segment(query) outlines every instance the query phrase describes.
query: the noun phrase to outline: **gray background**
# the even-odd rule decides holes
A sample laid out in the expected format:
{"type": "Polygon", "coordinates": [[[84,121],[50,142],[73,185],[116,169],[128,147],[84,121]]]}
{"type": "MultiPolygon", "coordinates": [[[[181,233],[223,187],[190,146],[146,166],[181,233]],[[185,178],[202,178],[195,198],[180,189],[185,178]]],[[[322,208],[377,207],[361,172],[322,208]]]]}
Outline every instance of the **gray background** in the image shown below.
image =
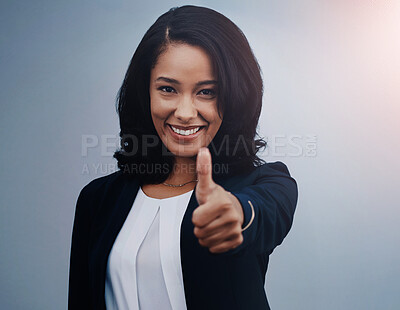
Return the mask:
{"type": "MultiPolygon", "coordinates": [[[[264,106],[260,123],[260,134],[269,140],[269,148],[262,155],[268,161],[283,161],[299,184],[299,200],[293,227],[285,241],[272,255],[266,282],[267,292],[272,309],[400,309],[400,298],[398,282],[400,254],[398,186],[400,142],[400,90],[400,1],[345,0],[319,1],[218,1],[191,2],[213,8],[232,19],[245,33],[262,68],[265,86],[264,106]]],[[[114,106],[115,98],[131,57],[144,33],[157,17],[173,6],[187,4],[179,1],[75,1],[0,1],[0,101],[1,181],[0,194],[1,218],[0,304],[2,309],[65,309],[67,304],[68,268],[71,233],[76,200],[81,188],[91,180],[114,171],[115,163],[111,155],[117,142],[118,122],[114,106]],[[94,142],[94,147],[87,148],[81,141],[94,142]]]]}

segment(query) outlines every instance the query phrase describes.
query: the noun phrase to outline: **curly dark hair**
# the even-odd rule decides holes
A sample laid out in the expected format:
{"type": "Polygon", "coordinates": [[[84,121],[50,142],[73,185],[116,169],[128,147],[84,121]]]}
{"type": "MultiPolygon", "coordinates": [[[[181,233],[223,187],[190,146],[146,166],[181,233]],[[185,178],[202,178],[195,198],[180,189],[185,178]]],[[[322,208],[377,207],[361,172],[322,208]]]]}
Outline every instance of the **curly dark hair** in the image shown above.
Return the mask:
{"type": "Polygon", "coordinates": [[[203,48],[211,58],[213,68],[218,80],[217,97],[217,109],[223,112],[223,119],[220,127],[212,142],[208,145],[212,158],[214,179],[221,176],[248,172],[266,162],[255,154],[268,144],[257,134],[257,126],[262,106],[263,84],[260,67],[244,34],[231,20],[213,9],[190,5],[179,7],[174,7],[160,16],[144,35],[132,58],[117,96],[117,108],[120,124],[121,147],[114,153],[118,166],[126,175],[139,177],[141,183],[159,184],[167,179],[173,168],[174,158],[162,142],[148,143],[148,137],[158,137],[151,117],[149,89],[151,69],[156,65],[158,57],[165,51],[169,43],[183,43],[203,48]],[[149,167],[156,164],[163,169],[137,169],[140,165],[149,167]],[[146,152],[141,151],[144,144],[146,144],[146,152]],[[220,169],[222,164],[227,169],[220,169]]]}

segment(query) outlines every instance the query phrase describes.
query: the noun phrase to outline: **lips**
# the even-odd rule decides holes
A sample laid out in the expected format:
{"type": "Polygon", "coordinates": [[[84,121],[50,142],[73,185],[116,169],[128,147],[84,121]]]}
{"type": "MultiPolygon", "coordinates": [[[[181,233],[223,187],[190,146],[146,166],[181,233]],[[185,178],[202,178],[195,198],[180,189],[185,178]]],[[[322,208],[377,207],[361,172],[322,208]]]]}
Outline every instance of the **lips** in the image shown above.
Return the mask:
{"type": "Polygon", "coordinates": [[[167,124],[177,129],[184,130],[189,130],[194,129],[199,127],[203,127],[206,125],[200,125],[186,126],[182,126],[170,124],[167,124]]]}
{"type": "Polygon", "coordinates": [[[181,140],[191,140],[195,138],[201,133],[205,126],[190,126],[186,127],[178,126],[174,126],[170,124],[167,124],[169,129],[170,134],[175,138],[181,140]],[[183,129],[178,129],[181,128],[183,129]]]}
{"type": "Polygon", "coordinates": [[[176,133],[186,136],[194,134],[199,131],[201,127],[195,127],[191,129],[188,129],[190,128],[184,130],[176,128],[176,127],[171,125],[172,130],[176,133]]]}

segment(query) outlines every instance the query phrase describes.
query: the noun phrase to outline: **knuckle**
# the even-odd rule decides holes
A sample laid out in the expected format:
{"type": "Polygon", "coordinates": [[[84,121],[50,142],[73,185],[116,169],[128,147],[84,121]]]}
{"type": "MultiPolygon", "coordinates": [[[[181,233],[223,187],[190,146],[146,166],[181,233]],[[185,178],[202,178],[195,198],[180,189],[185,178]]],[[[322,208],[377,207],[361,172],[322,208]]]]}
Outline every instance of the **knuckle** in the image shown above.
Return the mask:
{"type": "Polygon", "coordinates": [[[230,207],[228,203],[227,203],[219,197],[217,197],[216,204],[217,204],[219,209],[222,213],[227,214],[229,213],[230,207]]]}
{"type": "Polygon", "coordinates": [[[201,217],[198,210],[196,213],[196,210],[195,210],[192,215],[192,223],[197,226],[200,226],[201,224],[201,217]]]}
{"type": "Polygon", "coordinates": [[[212,192],[219,190],[219,189],[221,186],[214,182],[213,181],[210,185],[210,191],[214,191],[212,192]]]}
{"type": "Polygon", "coordinates": [[[222,203],[222,207],[223,211],[228,212],[231,208],[231,204],[229,202],[225,201],[222,203]]]}
{"type": "Polygon", "coordinates": [[[241,227],[239,225],[237,226],[236,226],[235,230],[235,234],[241,238],[243,238],[241,227]]]}
{"type": "Polygon", "coordinates": [[[242,243],[243,242],[243,238],[242,234],[236,234],[235,236],[230,239],[232,244],[236,244],[238,245],[242,243]]]}
{"type": "Polygon", "coordinates": [[[210,250],[210,252],[214,253],[218,253],[221,251],[216,247],[212,247],[208,250],[210,250]]]}
{"type": "Polygon", "coordinates": [[[207,235],[205,230],[200,228],[197,228],[197,229],[196,233],[197,232],[196,236],[200,238],[204,239],[207,235]]]}
{"type": "Polygon", "coordinates": [[[197,216],[196,209],[192,214],[192,221],[195,225],[197,221],[197,216]]]}
{"type": "Polygon", "coordinates": [[[235,227],[231,232],[229,240],[234,240],[232,241],[240,240],[241,237],[242,239],[242,236],[241,229],[235,227]]]}
{"type": "Polygon", "coordinates": [[[226,220],[229,223],[234,223],[239,221],[239,217],[235,214],[232,212],[231,211],[228,215],[227,213],[226,220]]]}

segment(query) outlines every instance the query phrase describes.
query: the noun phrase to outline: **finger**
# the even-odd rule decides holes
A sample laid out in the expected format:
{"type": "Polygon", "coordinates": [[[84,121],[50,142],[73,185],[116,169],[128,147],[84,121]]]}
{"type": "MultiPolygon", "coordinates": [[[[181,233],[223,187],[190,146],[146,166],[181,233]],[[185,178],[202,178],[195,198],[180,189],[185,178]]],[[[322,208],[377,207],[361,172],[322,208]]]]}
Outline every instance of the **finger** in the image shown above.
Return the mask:
{"type": "Polygon", "coordinates": [[[234,235],[227,236],[226,237],[224,233],[221,233],[221,234],[210,237],[206,239],[197,239],[199,240],[199,244],[204,247],[208,247],[209,249],[214,248],[218,246],[224,244],[222,243],[230,242],[234,243],[235,240],[239,245],[239,236],[232,236],[234,235]]]}
{"type": "Polygon", "coordinates": [[[235,248],[239,246],[243,241],[243,237],[242,236],[238,238],[233,240],[229,240],[214,246],[209,248],[209,251],[212,253],[222,253],[235,248]]]}
{"type": "Polygon", "coordinates": [[[212,177],[212,164],[211,155],[207,147],[202,147],[199,151],[196,159],[196,163],[197,177],[198,181],[196,187],[196,197],[200,205],[207,201],[207,196],[212,188],[214,184],[212,177]]]}
{"type": "Polygon", "coordinates": [[[210,201],[203,204],[202,204],[193,211],[192,217],[192,221],[194,225],[199,227],[203,227],[215,220],[225,212],[225,208],[216,206],[215,204],[210,201]]]}
{"type": "Polygon", "coordinates": [[[238,227],[236,232],[234,233],[241,233],[241,226],[239,225],[238,224],[236,220],[232,220],[231,217],[220,216],[213,221],[206,225],[202,227],[196,226],[194,228],[194,233],[197,238],[206,238],[212,235],[217,233],[222,230],[232,230],[238,227]]]}
{"type": "Polygon", "coordinates": [[[207,246],[214,245],[216,242],[220,242],[233,239],[238,238],[241,233],[242,233],[240,228],[236,225],[230,224],[226,224],[224,225],[216,228],[211,232],[204,233],[203,231],[195,229],[195,234],[198,239],[205,243],[207,243],[207,246]]]}

